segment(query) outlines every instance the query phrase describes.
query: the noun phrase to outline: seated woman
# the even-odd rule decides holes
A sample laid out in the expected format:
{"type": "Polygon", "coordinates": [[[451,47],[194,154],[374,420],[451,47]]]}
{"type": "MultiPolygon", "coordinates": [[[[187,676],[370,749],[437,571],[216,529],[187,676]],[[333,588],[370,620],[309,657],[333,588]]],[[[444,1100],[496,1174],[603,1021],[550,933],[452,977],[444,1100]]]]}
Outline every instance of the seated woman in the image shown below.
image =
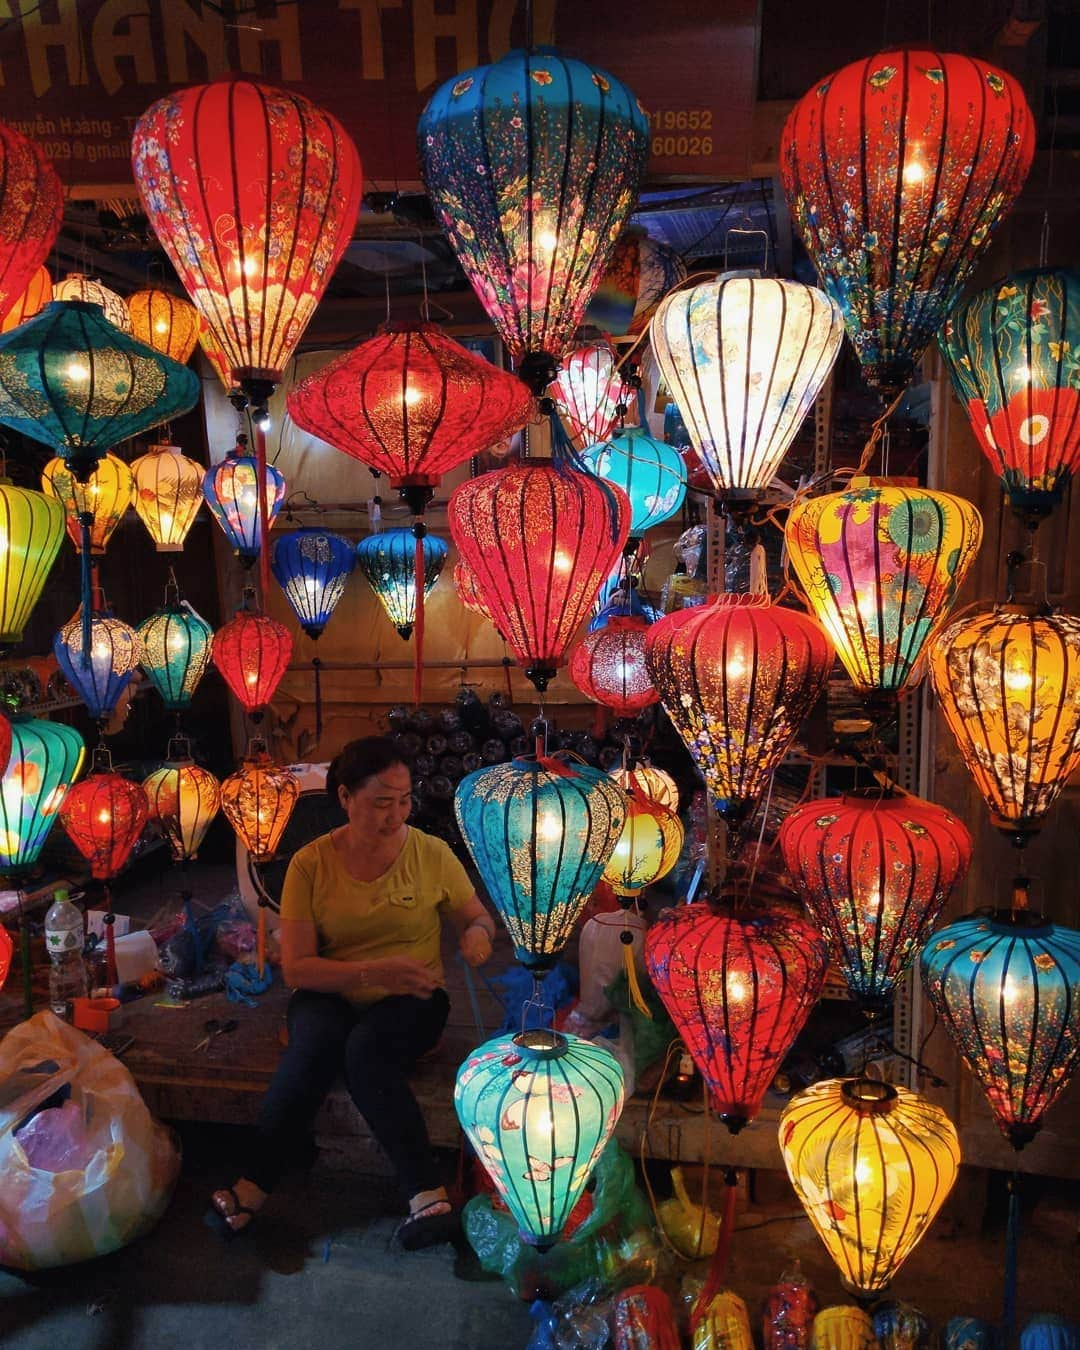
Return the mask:
{"type": "Polygon", "coordinates": [[[490,958],[495,924],[477,897],[465,869],[444,842],[407,825],[412,789],[410,771],[389,739],[370,737],[350,742],[330,764],[326,789],[346,810],[347,823],[301,848],[289,863],[281,899],[280,943],[284,981],[295,989],[288,1008],[288,1044],[264,1099],[246,1173],[231,1187],[215,1192],[207,1219],[226,1237],[245,1230],[287,1168],[306,1146],[312,1120],[338,1075],[343,1073],[350,1095],[393,1164],[409,1200],[410,1215],[398,1233],[409,1250],[448,1239],[457,1224],[434,1160],[422,1114],[406,1079],[409,1068],[438,1042],[450,1011],[440,956],[441,919],[445,915],[458,933],[461,953],[472,967],[490,958]]]}

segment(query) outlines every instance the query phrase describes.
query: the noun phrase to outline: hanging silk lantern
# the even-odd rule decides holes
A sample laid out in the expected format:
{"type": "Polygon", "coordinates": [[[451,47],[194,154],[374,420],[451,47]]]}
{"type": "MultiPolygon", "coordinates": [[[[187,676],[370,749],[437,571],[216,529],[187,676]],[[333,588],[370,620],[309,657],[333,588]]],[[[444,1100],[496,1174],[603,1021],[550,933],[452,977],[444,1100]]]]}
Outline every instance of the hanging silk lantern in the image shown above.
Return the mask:
{"type": "Polygon", "coordinates": [[[566,424],[574,445],[580,449],[607,439],[634,399],[634,390],[623,379],[619,371],[615,352],[608,342],[594,342],[575,348],[563,359],[553,383],[552,391],[558,412],[566,424]]]}
{"type": "Polygon", "coordinates": [[[55,169],[36,143],[23,135],[6,121],[0,124],[0,314],[7,315],[26,290],[36,272],[46,261],[62,223],[64,191],[55,169]]]}
{"type": "Polygon", "coordinates": [[[62,673],[84,703],[92,717],[100,721],[108,718],[115,709],[120,696],[126,688],[142,658],[142,649],[136,630],[108,613],[96,613],[91,616],[89,656],[84,660],[82,617],[78,615],[55,634],[53,641],[53,651],[62,673]]]}
{"type": "Polygon", "coordinates": [[[857,690],[864,695],[899,696],[920,679],[924,669],[920,661],[927,639],[943,623],[975,557],[982,538],[982,520],[974,506],[965,499],[925,488],[871,487],[867,479],[853,479],[847,490],[802,500],[791,509],[784,534],[792,566],[813,612],[831,637],[840,659],[857,690]]]}
{"type": "Polygon", "coordinates": [[[650,436],[645,427],[628,427],[602,443],[589,446],[582,454],[582,460],[591,472],[625,491],[631,503],[630,539],[639,539],[651,528],[671,518],[680,510],[685,499],[687,477],[683,458],[672,448],[650,436]]]}
{"type": "Polygon", "coordinates": [[[183,365],[189,361],[197,343],[199,328],[199,316],[194,306],[187,301],[162,289],[150,288],[133,293],[126,301],[132,332],[137,339],[183,365]]]}
{"type": "Polygon", "coordinates": [[[644,761],[631,768],[622,767],[612,771],[610,776],[625,792],[635,791],[673,812],[678,812],[679,798],[678,788],[674,779],[664,771],[644,761]]]}
{"type": "Polygon", "coordinates": [[[801,612],[772,605],[765,596],[719,595],[700,606],[671,613],[649,629],[645,647],[646,664],[667,712],[702,773],[720,815],[735,828],[752,812],[772,773],[786,753],[807,714],[824,689],[833,661],[832,645],[817,623],[801,612]]]}
{"type": "Polygon", "coordinates": [[[603,1047],[572,1035],[538,1029],[489,1040],[475,1049],[458,1071],[453,1102],[461,1126],[497,1190],[519,1226],[521,1239],[544,1250],[551,1246],[567,1222],[617,1124],[624,1104],[624,1072],[615,1057],[603,1047]]]}
{"type": "Polygon", "coordinates": [[[302,429],[386,475],[417,515],[421,513],[442,475],[522,428],[530,414],[530,400],[520,381],[445,336],[436,325],[396,323],[304,380],[289,393],[288,413],[302,429]]]}
{"type": "Polygon", "coordinates": [[[143,787],[112,771],[108,751],[94,751],[94,763],[90,775],[70,788],[60,811],[61,824],[80,854],[91,865],[91,874],[95,879],[106,880],[116,876],[125,865],[141,836],[148,818],[148,800],[143,787]]]}
{"type": "Polygon", "coordinates": [[[584,321],[610,335],[635,337],[644,332],[659,302],[674,288],[686,279],[687,271],[683,260],[675,250],[653,239],[636,227],[630,225],[620,237],[597,289],[586,310],[584,321]]]}
{"type": "Polygon", "coordinates": [[[569,940],[575,923],[599,880],[626,823],[627,797],[606,774],[583,764],[569,764],[555,756],[534,759],[519,758],[470,773],[459,782],[453,799],[459,830],[493,904],[500,914],[514,944],[516,959],[533,971],[549,970],[569,940]]]}
{"type": "Polygon", "coordinates": [[[447,509],[452,538],[498,628],[535,687],[542,692],[562,661],[564,651],[585,618],[602,579],[611,572],[629,535],[630,503],[621,490],[565,468],[527,462],[465,481],[451,494],[447,509]]]}
{"type": "Polygon", "coordinates": [[[453,572],[453,583],[461,604],[467,609],[480,615],[494,626],[494,620],[484,601],[473,576],[466,563],[459,559],[455,564],[453,572]]]}
{"type": "Polygon", "coordinates": [[[277,537],[273,545],[271,566],[274,575],[304,632],[314,640],[320,636],[342,596],[355,563],[354,546],[341,536],[324,530],[305,528],[277,537]]]}
{"type": "Polygon", "coordinates": [[[84,738],[73,728],[60,723],[14,716],[10,723],[12,740],[10,757],[0,784],[0,873],[18,873],[33,866],[37,861],[71,784],[77,776],[85,755],[84,738]]]}
{"type": "MultiPolygon", "coordinates": [[[[407,639],[411,636],[416,615],[416,601],[417,589],[415,571],[416,538],[412,529],[399,528],[370,535],[356,545],[356,559],[360,570],[374,591],[388,617],[402,638],[407,639]]],[[[437,536],[426,532],[422,537],[422,582],[425,599],[437,583],[448,553],[447,543],[437,536]]]]}
{"type": "Polygon", "coordinates": [[[724,275],[671,295],[659,305],[649,327],[652,348],[666,384],[681,413],[692,444],[710,478],[713,490],[730,508],[751,504],[770,483],[836,361],[844,333],[839,308],[817,288],[792,280],[724,275]]]}
{"type": "Polygon", "coordinates": [[[286,627],[258,610],[247,607],[248,596],[244,607],[213,636],[212,661],[247,714],[257,714],[268,705],[288,666],[292,654],[293,638],[286,627]]]}
{"type": "Polygon", "coordinates": [[[227,395],[238,388],[237,382],[233,377],[228,357],[204,317],[199,313],[198,344],[203,354],[207,359],[227,395]]]}
{"type": "Polygon", "coordinates": [[[603,878],[620,897],[632,898],[669,873],[678,861],[684,839],[683,826],[673,811],[633,791],[629,794],[629,805],[625,822],[618,841],[604,869],[603,878]]]}
{"type": "Polygon", "coordinates": [[[926,940],[953,888],[962,880],[971,861],[972,840],[965,826],[948,811],[915,796],[872,789],[806,802],[787,815],[780,828],[779,842],[788,872],[812,916],[824,932],[833,962],[838,966],[852,995],[866,1007],[887,1006],[899,981],[926,940]]]}
{"type": "Polygon", "coordinates": [[[538,394],[550,383],[605,269],[636,199],[649,148],[649,122],[634,95],[612,75],[548,49],[512,50],[498,62],[459,73],[436,91],[419,119],[418,144],[423,174],[434,211],[461,265],[524,380],[538,394]]]}
{"type": "Polygon", "coordinates": [[[133,335],[133,328],[126,302],[118,293],[82,274],[71,273],[53,286],[52,300],[60,302],[74,302],[98,306],[107,322],[126,334],[133,335]]]}
{"type": "Polygon", "coordinates": [[[174,860],[185,861],[196,858],[201,843],[220,806],[220,786],[213,774],[195,764],[191,757],[190,745],[185,737],[177,737],[170,742],[166,763],[142,782],[149,804],[149,818],[158,824],[168,843],[174,860]]]}
{"type": "Polygon", "coordinates": [[[930,646],[929,663],[933,685],[946,720],[966,764],[990,810],[992,823],[1021,847],[1038,831],[1059,793],[1080,764],[1080,618],[1017,605],[1004,605],[989,612],[963,617],[942,631],[930,646]]]}
{"type": "Polygon", "coordinates": [[[203,470],[199,464],[183,455],[179,447],[163,444],[150,447],[150,451],[133,462],[131,468],[133,479],[135,509],[154,542],[156,552],[180,552],[197,514],[202,501],[203,470]]]}
{"type": "Polygon", "coordinates": [[[167,590],[165,605],[139,624],[136,630],[143,652],[141,662],[144,670],[158,692],[168,710],[178,712],[190,705],[194,691],[210,664],[213,642],[213,629],[176,592],[171,601],[167,590]]]}
{"type": "Polygon", "coordinates": [[[912,1090],[868,1078],[821,1080],[792,1098],[779,1117],[779,1141],[789,1179],[812,1224],[838,1268],[847,1291],[865,1299],[882,1292],[927,1231],[958,1178],[960,1153],[957,1131],[943,1111],[912,1090]]]}
{"type": "Polygon", "coordinates": [[[975,268],[996,225],[1020,193],[1035,150],[1035,124],[1018,81],[975,57],[926,50],[890,50],[849,65],[814,86],[795,106],[785,123],[780,146],[780,171],[788,203],[826,292],[838,303],[866,380],[891,400],[911,380],[915,366],[975,268]]]}
{"type": "Polygon", "coordinates": [[[91,553],[99,555],[105,554],[108,542],[134,499],[134,484],[132,472],[124,461],[110,452],[99,460],[85,483],[80,482],[68,467],[64,459],[57,457],[47,463],[42,473],[42,489],[62,504],[65,512],[68,536],[77,549],[82,546],[82,514],[91,515],[90,536],[91,553]]]}
{"type": "Polygon", "coordinates": [[[611,616],[602,629],[589,633],[571,648],[568,667],[571,680],[586,697],[613,709],[619,717],[633,717],[644,708],[658,701],[659,695],[645,665],[645,636],[650,626],[646,621],[630,616],[611,616]]]}
{"type": "Polygon", "coordinates": [[[1058,503],[1080,457],[1080,271],[1061,268],[1042,268],[1013,274],[956,306],[938,338],[958,397],[964,406],[978,442],[998,474],[1011,505],[1032,528],[1058,503]]]}
{"type": "Polygon", "coordinates": [[[221,809],[254,863],[265,863],[273,858],[300,794],[300,781],[294,774],[272,762],[261,743],[245,760],[239,771],[226,778],[221,785],[221,809]]]}
{"type": "Polygon", "coordinates": [[[190,370],[126,334],[109,322],[99,308],[86,302],[53,302],[47,305],[40,314],[0,338],[0,422],[35,440],[46,443],[65,459],[73,473],[83,482],[109,447],[171,419],[193,407],[200,393],[199,378],[190,370]]]}
{"type": "Polygon", "coordinates": [[[15,487],[7,479],[0,479],[0,644],[11,645],[21,642],[23,630],[40,596],[60,548],[64,534],[64,511],[60,503],[43,493],[15,487]]]}
{"type": "Polygon", "coordinates": [[[25,289],[0,321],[0,332],[7,332],[36,315],[52,298],[52,281],[47,267],[41,266],[32,275],[25,289]]]}
{"type": "MultiPolygon", "coordinates": [[[[264,513],[260,508],[257,485],[260,480],[260,470],[256,457],[246,454],[243,439],[238,439],[238,445],[228,452],[225,458],[207,471],[203,480],[203,492],[208,506],[233,548],[243,567],[251,567],[259,557],[262,542],[264,513]]],[[[286,479],[273,465],[266,464],[262,480],[265,484],[265,513],[266,529],[272,528],[286,493],[286,479]]]]}
{"type": "Polygon", "coordinates": [[[708,1088],[712,1102],[729,1131],[736,1134],[756,1115],[763,1097],[822,991],[827,967],[826,947],[819,933],[796,909],[779,906],[720,913],[705,903],[695,903],[662,913],[645,934],[645,960],[649,975],[708,1088]]]}

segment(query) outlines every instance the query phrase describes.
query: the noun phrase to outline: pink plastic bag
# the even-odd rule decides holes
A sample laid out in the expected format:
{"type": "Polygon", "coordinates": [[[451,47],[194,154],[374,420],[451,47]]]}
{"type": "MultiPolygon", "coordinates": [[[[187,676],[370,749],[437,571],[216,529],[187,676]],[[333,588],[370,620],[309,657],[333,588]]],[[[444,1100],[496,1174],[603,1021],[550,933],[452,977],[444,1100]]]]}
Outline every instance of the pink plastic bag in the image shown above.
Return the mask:
{"type": "Polygon", "coordinates": [[[89,1161],[94,1147],[88,1137],[81,1109],[74,1101],[68,1100],[62,1106],[41,1110],[22,1128],[16,1131],[14,1136],[23,1149],[28,1164],[35,1169],[56,1173],[72,1170],[84,1170],[89,1161]]]}

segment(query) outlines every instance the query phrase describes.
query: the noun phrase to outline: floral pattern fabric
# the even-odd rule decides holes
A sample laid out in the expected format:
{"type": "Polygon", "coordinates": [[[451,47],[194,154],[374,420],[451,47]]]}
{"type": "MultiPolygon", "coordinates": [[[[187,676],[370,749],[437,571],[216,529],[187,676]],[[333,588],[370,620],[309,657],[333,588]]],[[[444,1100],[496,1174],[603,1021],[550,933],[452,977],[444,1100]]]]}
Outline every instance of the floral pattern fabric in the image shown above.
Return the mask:
{"type": "Polygon", "coordinates": [[[650,436],[646,427],[628,427],[610,438],[588,447],[582,455],[582,462],[595,474],[625,491],[631,503],[630,537],[640,538],[651,528],[669,519],[681,509],[686,495],[686,467],[681,456],[674,448],[650,436]]]}
{"type": "Polygon", "coordinates": [[[60,228],[63,212],[64,191],[56,170],[37,145],[5,122],[0,122],[0,289],[0,316],[5,316],[20,299],[37,271],[46,261],[60,228]]]}
{"type": "MultiPolygon", "coordinates": [[[[411,635],[417,609],[416,540],[411,528],[396,528],[367,536],[356,546],[356,559],[359,569],[375,593],[387,616],[402,637],[407,638],[411,635]]],[[[430,532],[423,535],[421,551],[422,585],[425,599],[437,583],[448,553],[448,547],[444,540],[430,532]]]]}

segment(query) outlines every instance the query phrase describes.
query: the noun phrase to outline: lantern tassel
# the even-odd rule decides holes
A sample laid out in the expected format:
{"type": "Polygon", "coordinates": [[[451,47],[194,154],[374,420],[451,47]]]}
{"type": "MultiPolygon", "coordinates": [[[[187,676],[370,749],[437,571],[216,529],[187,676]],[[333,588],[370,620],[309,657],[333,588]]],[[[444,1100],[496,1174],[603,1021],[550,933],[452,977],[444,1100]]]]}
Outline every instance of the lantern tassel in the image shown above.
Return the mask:
{"type": "Polygon", "coordinates": [[[321,679],[321,671],[322,663],[320,658],[316,656],[312,660],[312,665],[314,676],[315,706],[315,725],[316,745],[321,741],[323,729],[322,712],[321,679]]]}
{"type": "Polygon", "coordinates": [[[1008,1210],[1004,1272],[1004,1285],[1001,1342],[1002,1346],[1012,1346],[1016,1321],[1016,1313],[1020,1211],[1020,1192],[1021,1174],[1017,1169],[1008,1181],[1008,1210]]]}
{"type": "Polygon", "coordinates": [[[80,548],[81,595],[81,662],[84,667],[89,665],[90,659],[92,620],[92,592],[93,586],[92,571],[91,530],[94,518],[92,513],[83,511],[79,515],[81,541],[80,548]]]}
{"type": "Polygon", "coordinates": [[[261,896],[258,905],[257,928],[257,968],[260,981],[265,980],[266,958],[267,925],[266,912],[266,900],[261,896]]]}
{"type": "Polygon", "coordinates": [[[415,612],[414,627],[415,646],[414,667],[414,687],[413,696],[414,706],[420,707],[422,696],[424,622],[424,585],[425,577],[424,554],[424,539],[428,530],[422,521],[417,520],[412,527],[415,539],[414,559],[415,612]]]}
{"type": "Polygon", "coordinates": [[[695,1333],[698,1325],[722,1287],[726,1273],[734,1229],[737,1188],[737,1174],[734,1168],[726,1168],[725,1173],[725,1185],[721,1226],[717,1246],[710,1265],[708,1276],[696,1302],[691,1317],[691,1337],[695,1333]]]}
{"type": "Polygon", "coordinates": [[[119,982],[116,963],[116,953],[114,927],[115,917],[113,913],[111,889],[106,881],[103,886],[105,913],[103,921],[105,930],[106,952],[106,983],[110,990],[115,988],[119,982]]]}
{"type": "Polygon", "coordinates": [[[626,975],[630,1004],[644,1017],[652,1021],[652,1013],[644,997],[639,978],[633,945],[633,933],[627,928],[620,935],[623,966],[626,975]]]}
{"type": "Polygon", "coordinates": [[[270,589],[269,523],[266,497],[267,475],[267,457],[265,432],[260,419],[255,422],[254,428],[257,468],[258,514],[260,533],[259,566],[260,585],[263,605],[267,606],[270,589]]]}

